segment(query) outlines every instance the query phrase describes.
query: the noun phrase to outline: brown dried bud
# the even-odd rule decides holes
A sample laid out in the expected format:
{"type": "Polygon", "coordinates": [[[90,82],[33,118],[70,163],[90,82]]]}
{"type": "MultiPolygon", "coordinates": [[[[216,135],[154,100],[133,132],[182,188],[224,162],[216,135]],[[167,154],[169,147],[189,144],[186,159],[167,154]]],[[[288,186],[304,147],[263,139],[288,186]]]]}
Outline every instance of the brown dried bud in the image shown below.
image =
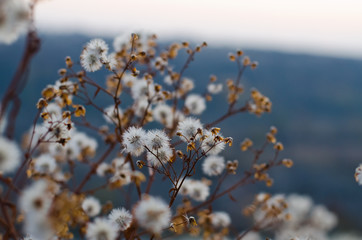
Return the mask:
{"type": "Polygon", "coordinates": [[[274,135],[278,134],[277,133],[277,128],[275,126],[271,126],[270,129],[270,133],[274,135]]]}
{"type": "Polygon", "coordinates": [[[282,143],[279,142],[275,144],[274,147],[277,151],[280,151],[284,150],[284,147],[282,143]]]}
{"type": "Polygon", "coordinates": [[[282,162],[282,164],[288,168],[291,168],[293,165],[294,164],[292,160],[290,159],[283,159],[282,162]]]}
{"type": "Polygon", "coordinates": [[[62,76],[66,74],[67,72],[67,70],[63,68],[58,70],[58,74],[62,76]]]}
{"type": "Polygon", "coordinates": [[[37,105],[36,105],[38,109],[44,108],[44,107],[48,106],[48,105],[47,101],[43,98],[40,98],[38,101],[37,105]]]}

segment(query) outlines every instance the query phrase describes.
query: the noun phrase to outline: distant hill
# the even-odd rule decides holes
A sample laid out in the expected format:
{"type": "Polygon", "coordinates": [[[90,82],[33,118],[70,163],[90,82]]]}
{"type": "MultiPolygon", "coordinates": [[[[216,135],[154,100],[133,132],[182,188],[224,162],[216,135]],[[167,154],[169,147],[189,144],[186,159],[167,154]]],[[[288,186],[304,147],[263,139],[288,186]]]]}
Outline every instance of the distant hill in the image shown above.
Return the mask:
{"type": "MultiPolygon", "coordinates": [[[[342,229],[362,229],[362,222],[360,216],[362,197],[362,189],[353,181],[354,168],[362,161],[362,61],[354,60],[290,54],[243,49],[252,59],[259,62],[259,66],[255,71],[247,70],[242,82],[248,87],[254,86],[273,101],[273,113],[259,118],[246,114],[240,115],[221,124],[223,135],[234,137],[236,147],[226,153],[227,159],[238,159],[246,165],[249,160],[245,154],[241,154],[238,148],[239,142],[246,137],[250,137],[257,143],[262,143],[265,133],[272,124],[279,128],[278,136],[285,146],[284,156],[292,158],[296,164],[291,170],[281,169],[273,171],[276,185],[269,189],[261,185],[255,189],[249,187],[233,196],[244,202],[250,202],[252,191],[295,192],[312,196],[316,202],[325,204],[340,216],[342,229]]],[[[29,82],[21,97],[23,101],[18,122],[17,137],[30,127],[30,120],[35,114],[35,104],[40,95],[41,89],[58,78],[57,69],[64,67],[64,58],[69,55],[76,61],[84,45],[90,37],[72,35],[66,36],[43,35],[41,50],[34,60],[29,75],[29,82]]],[[[226,78],[235,77],[236,65],[228,60],[227,54],[235,49],[218,49],[210,46],[197,55],[194,61],[184,75],[194,79],[197,86],[204,86],[212,73],[218,76],[218,81],[224,82],[226,78]]],[[[2,96],[15,70],[22,53],[23,39],[10,46],[0,45],[0,95],[2,96]]],[[[226,97],[225,92],[208,103],[208,110],[201,118],[203,122],[208,122],[223,112],[226,97]]],[[[241,210],[239,204],[229,206],[237,217],[241,210]]],[[[102,84],[104,74],[94,73],[93,77],[102,84]]],[[[186,58],[182,57],[171,64],[179,67],[186,58]]],[[[103,119],[95,119],[99,124],[103,124],[103,119]]]]}

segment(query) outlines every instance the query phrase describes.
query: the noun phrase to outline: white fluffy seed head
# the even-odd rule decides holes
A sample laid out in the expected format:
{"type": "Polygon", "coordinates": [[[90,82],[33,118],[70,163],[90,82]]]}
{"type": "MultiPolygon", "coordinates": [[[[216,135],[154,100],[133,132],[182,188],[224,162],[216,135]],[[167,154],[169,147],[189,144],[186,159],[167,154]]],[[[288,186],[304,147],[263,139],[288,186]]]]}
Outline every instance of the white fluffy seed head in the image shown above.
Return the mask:
{"type": "Polygon", "coordinates": [[[211,215],[211,221],[212,225],[216,228],[225,228],[229,226],[231,222],[231,219],[228,213],[221,211],[217,211],[219,212],[213,212],[211,215]]]}
{"type": "Polygon", "coordinates": [[[30,25],[31,15],[31,6],[30,1],[26,0],[2,0],[0,3],[0,43],[10,44],[17,40],[20,35],[26,32],[30,25]]]}
{"type": "Polygon", "coordinates": [[[165,146],[160,148],[151,150],[151,152],[147,152],[147,158],[151,165],[155,166],[166,165],[167,163],[171,158],[173,154],[172,150],[169,146],[165,146]],[[162,165],[161,163],[162,161],[162,165]]]}
{"type": "Polygon", "coordinates": [[[102,67],[102,64],[98,55],[94,52],[87,49],[84,49],[80,57],[80,61],[82,66],[86,71],[90,72],[94,72],[98,70],[102,67]]]}
{"type": "Polygon", "coordinates": [[[86,46],[86,48],[87,50],[92,52],[96,54],[99,58],[103,58],[107,56],[108,52],[108,46],[104,40],[100,39],[92,39],[86,46]]]}
{"type": "Polygon", "coordinates": [[[191,118],[193,117],[189,117],[184,120],[178,123],[178,132],[179,132],[183,135],[179,137],[182,139],[180,140],[187,141],[192,137],[196,137],[194,138],[196,139],[200,138],[200,134],[197,134],[198,129],[202,129],[203,128],[201,123],[199,119],[191,118]]]}
{"type": "Polygon", "coordinates": [[[20,209],[25,213],[26,217],[35,216],[41,217],[46,217],[51,206],[53,197],[58,188],[54,183],[51,184],[45,180],[39,180],[34,182],[29,186],[23,190],[19,201],[20,209]]]}
{"type": "Polygon", "coordinates": [[[165,147],[167,147],[171,144],[169,143],[170,139],[169,138],[164,131],[160,130],[156,129],[158,130],[152,130],[148,131],[145,140],[145,145],[151,150],[156,150],[165,147]]]}
{"type": "Polygon", "coordinates": [[[121,109],[118,106],[118,112],[114,105],[107,106],[104,110],[105,115],[103,115],[106,122],[111,123],[118,124],[118,115],[121,119],[123,113],[121,109]]]}
{"type": "Polygon", "coordinates": [[[86,233],[86,238],[89,240],[101,240],[99,239],[106,240],[115,240],[118,234],[118,229],[116,225],[114,224],[109,220],[105,218],[96,218],[93,223],[88,223],[86,233]]]}
{"type": "Polygon", "coordinates": [[[139,156],[143,153],[144,149],[144,144],[146,133],[142,128],[138,128],[133,126],[126,129],[128,130],[124,132],[123,137],[123,141],[124,151],[133,155],[134,156],[139,156]]]}
{"type": "Polygon", "coordinates": [[[208,85],[207,88],[209,93],[213,94],[217,94],[221,92],[223,88],[223,85],[222,84],[218,84],[212,83],[208,85]]]}
{"type": "Polygon", "coordinates": [[[94,197],[90,196],[86,198],[85,198],[82,203],[82,208],[87,215],[91,217],[93,217],[99,214],[101,210],[101,205],[98,199],[94,197]]]}
{"type": "Polygon", "coordinates": [[[131,88],[131,92],[133,99],[138,99],[143,97],[147,97],[147,98],[151,97],[155,95],[154,85],[153,83],[149,83],[145,80],[144,79],[140,79],[140,80],[133,81],[133,84],[131,88]]]}
{"type": "Polygon", "coordinates": [[[224,171],[225,167],[225,161],[223,157],[222,156],[218,156],[212,155],[206,158],[203,163],[202,166],[203,173],[209,176],[217,176],[219,175],[224,171]]]}
{"type": "MultiPolygon", "coordinates": [[[[203,151],[207,153],[209,155],[215,155],[221,152],[225,147],[225,143],[222,141],[216,139],[215,136],[217,135],[213,135],[210,131],[206,130],[204,133],[205,138],[203,139],[201,147],[203,151]]],[[[218,136],[222,137],[222,135],[218,134],[218,136]]]]}
{"type": "Polygon", "coordinates": [[[6,174],[14,171],[19,165],[20,164],[21,152],[17,144],[14,142],[5,138],[0,136],[0,173],[6,174]]]}
{"type": "Polygon", "coordinates": [[[167,204],[160,198],[149,196],[144,196],[142,200],[137,204],[134,210],[134,214],[135,218],[140,226],[151,232],[156,234],[160,234],[164,228],[169,227],[171,219],[171,212],[167,204]]]}
{"type": "Polygon", "coordinates": [[[34,167],[36,172],[44,174],[50,174],[54,172],[56,168],[56,161],[54,157],[49,154],[43,154],[36,158],[35,160],[34,167]]]}
{"type": "Polygon", "coordinates": [[[321,205],[317,205],[312,209],[311,216],[311,221],[314,226],[318,229],[325,231],[329,231],[330,230],[336,226],[338,222],[338,219],[336,215],[328,210],[325,206],[321,205]]]}
{"type": "Polygon", "coordinates": [[[201,202],[206,200],[210,193],[210,191],[209,186],[202,181],[198,180],[188,179],[186,179],[181,187],[180,192],[182,195],[186,195],[193,199],[193,200],[201,202]]]}
{"type": "Polygon", "coordinates": [[[200,95],[196,94],[192,94],[188,95],[185,101],[185,105],[186,107],[190,112],[192,114],[196,115],[200,115],[206,108],[206,102],[204,98],[200,95]]]}
{"type": "Polygon", "coordinates": [[[129,211],[122,207],[123,208],[117,208],[112,210],[108,216],[109,220],[113,223],[116,224],[121,231],[124,231],[129,228],[131,224],[133,219],[132,215],[129,211]]]}

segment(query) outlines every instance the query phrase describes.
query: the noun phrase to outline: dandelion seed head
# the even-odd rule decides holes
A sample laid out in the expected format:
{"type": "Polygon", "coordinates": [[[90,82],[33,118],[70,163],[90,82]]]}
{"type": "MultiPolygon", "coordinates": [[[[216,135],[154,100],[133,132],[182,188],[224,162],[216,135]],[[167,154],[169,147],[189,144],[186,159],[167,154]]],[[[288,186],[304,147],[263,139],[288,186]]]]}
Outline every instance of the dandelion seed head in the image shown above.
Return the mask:
{"type": "Polygon", "coordinates": [[[118,226],[121,231],[124,231],[129,228],[131,224],[133,219],[132,215],[129,211],[122,207],[123,208],[117,208],[112,210],[108,216],[109,220],[118,226]]]}
{"type": "Polygon", "coordinates": [[[188,95],[185,101],[185,105],[188,110],[189,110],[191,114],[198,115],[200,115],[206,108],[206,103],[205,99],[201,96],[197,94],[192,94],[188,95]]]}
{"type": "Polygon", "coordinates": [[[202,166],[203,173],[209,176],[217,176],[221,174],[224,171],[225,167],[225,162],[224,157],[220,156],[211,155],[206,158],[203,163],[202,166]]]}
{"type": "Polygon", "coordinates": [[[105,218],[96,218],[93,223],[88,223],[86,233],[86,238],[90,240],[115,240],[117,236],[118,229],[116,225],[114,224],[109,220],[105,218]]]}
{"type": "Polygon", "coordinates": [[[81,64],[84,69],[89,72],[94,72],[98,70],[102,67],[102,64],[99,57],[95,52],[84,49],[80,57],[81,61],[81,64]]]}
{"type": "Polygon", "coordinates": [[[132,127],[134,126],[130,127],[124,132],[123,137],[123,144],[125,148],[125,152],[129,153],[135,156],[140,156],[144,151],[144,142],[146,134],[146,133],[142,128],[132,127]]]}
{"type": "Polygon", "coordinates": [[[140,226],[151,232],[156,234],[160,234],[164,228],[166,228],[170,225],[171,217],[171,212],[168,206],[162,199],[150,196],[146,196],[136,206],[134,210],[134,214],[135,218],[140,226]]]}
{"type": "Polygon", "coordinates": [[[30,1],[26,0],[4,0],[0,2],[0,42],[7,44],[11,44],[18,39],[20,35],[26,32],[30,25],[31,14],[30,1]]]}
{"type": "Polygon", "coordinates": [[[153,152],[147,152],[147,158],[151,165],[156,166],[165,165],[169,161],[173,154],[172,149],[168,146],[164,146],[162,147],[157,149],[150,150],[153,152]],[[162,161],[162,165],[161,163],[162,161]]]}
{"type": "Polygon", "coordinates": [[[20,164],[21,152],[17,144],[14,142],[4,137],[0,136],[0,173],[5,174],[13,172],[19,165],[20,164]]]}
{"type": "Polygon", "coordinates": [[[106,163],[102,162],[103,163],[99,164],[96,170],[96,174],[101,177],[104,177],[109,169],[110,169],[110,165],[106,163]]]}
{"type": "Polygon", "coordinates": [[[82,208],[86,214],[90,217],[92,217],[96,216],[100,213],[101,209],[101,205],[98,199],[94,197],[90,196],[86,198],[85,198],[82,203],[82,208]]]}
{"type": "Polygon", "coordinates": [[[39,180],[34,182],[24,190],[22,192],[19,202],[20,208],[27,216],[31,216],[36,215],[45,217],[49,211],[52,201],[54,194],[57,190],[57,186],[53,184],[48,184],[47,180],[39,180]],[[50,190],[53,189],[53,191],[50,190]]]}
{"type": "Polygon", "coordinates": [[[186,118],[184,116],[180,111],[176,111],[175,114],[173,113],[172,109],[169,105],[162,103],[158,104],[157,104],[155,108],[153,110],[153,117],[156,121],[161,123],[165,125],[168,128],[172,128],[174,123],[174,119],[177,122],[182,121],[186,118]]]}
{"type": "Polygon", "coordinates": [[[99,58],[104,58],[107,56],[108,52],[108,46],[104,40],[100,39],[93,39],[86,45],[86,49],[91,52],[92,52],[99,58]]]}
{"type": "Polygon", "coordinates": [[[229,226],[231,222],[231,219],[228,213],[221,211],[217,211],[219,212],[213,212],[211,215],[211,221],[212,225],[216,228],[225,228],[229,226]]]}
{"type": "Polygon", "coordinates": [[[186,195],[193,199],[193,200],[201,202],[201,201],[205,201],[210,194],[210,190],[208,185],[206,185],[203,181],[191,179],[186,179],[181,187],[180,192],[182,195],[186,195]]]}
{"type": "Polygon", "coordinates": [[[132,84],[131,90],[132,98],[134,99],[138,99],[144,97],[150,98],[151,97],[155,95],[154,83],[149,83],[145,80],[144,79],[140,79],[140,80],[133,81],[133,86],[132,84]]]}
{"type": "Polygon", "coordinates": [[[324,231],[328,231],[335,227],[338,223],[338,219],[336,215],[327,209],[325,206],[321,205],[317,205],[312,209],[311,216],[311,221],[316,228],[324,231]]]}
{"type": "Polygon", "coordinates": [[[186,141],[185,136],[186,137],[188,141],[191,137],[195,137],[197,139],[200,137],[199,134],[197,134],[198,129],[203,129],[202,124],[201,124],[199,119],[191,118],[193,117],[189,117],[184,120],[178,123],[178,131],[184,136],[183,138],[181,135],[181,140],[186,141]]]}
{"type": "Polygon", "coordinates": [[[57,166],[55,158],[49,154],[43,154],[41,155],[35,159],[35,161],[34,168],[36,172],[44,174],[50,174],[54,172],[57,166]]]}
{"type": "Polygon", "coordinates": [[[148,130],[145,140],[145,145],[152,150],[155,150],[160,149],[160,148],[169,146],[170,143],[169,142],[170,140],[164,131],[158,130],[150,130],[149,132],[148,130]]]}
{"type": "MultiPolygon", "coordinates": [[[[206,130],[204,133],[205,138],[203,139],[201,147],[203,151],[210,155],[215,155],[220,153],[225,147],[225,143],[216,139],[215,138],[216,135],[212,134],[211,131],[206,130]]],[[[222,137],[222,135],[218,134],[218,136],[222,137]]]]}
{"type": "Polygon", "coordinates": [[[114,105],[110,105],[104,109],[105,115],[103,115],[105,120],[109,123],[113,123],[118,124],[118,114],[120,117],[121,117],[123,113],[121,109],[118,106],[118,112],[119,113],[117,114],[117,110],[114,105]]]}
{"type": "Polygon", "coordinates": [[[222,84],[218,84],[212,83],[208,85],[207,88],[208,92],[212,94],[217,94],[221,92],[223,88],[223,85],[222,84]]]}

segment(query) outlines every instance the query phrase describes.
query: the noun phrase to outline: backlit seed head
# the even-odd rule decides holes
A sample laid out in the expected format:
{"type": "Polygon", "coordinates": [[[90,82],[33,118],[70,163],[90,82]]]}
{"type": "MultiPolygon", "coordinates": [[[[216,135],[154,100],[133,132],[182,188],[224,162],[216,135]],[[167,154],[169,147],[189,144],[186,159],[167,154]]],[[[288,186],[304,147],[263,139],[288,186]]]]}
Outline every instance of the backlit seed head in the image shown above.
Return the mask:
{"type": "Polygon", "coordinates": [[[242,56],[243,55],[243,51],[239,50],[238,49],[237,54],[238,56],[242,56]]]}

